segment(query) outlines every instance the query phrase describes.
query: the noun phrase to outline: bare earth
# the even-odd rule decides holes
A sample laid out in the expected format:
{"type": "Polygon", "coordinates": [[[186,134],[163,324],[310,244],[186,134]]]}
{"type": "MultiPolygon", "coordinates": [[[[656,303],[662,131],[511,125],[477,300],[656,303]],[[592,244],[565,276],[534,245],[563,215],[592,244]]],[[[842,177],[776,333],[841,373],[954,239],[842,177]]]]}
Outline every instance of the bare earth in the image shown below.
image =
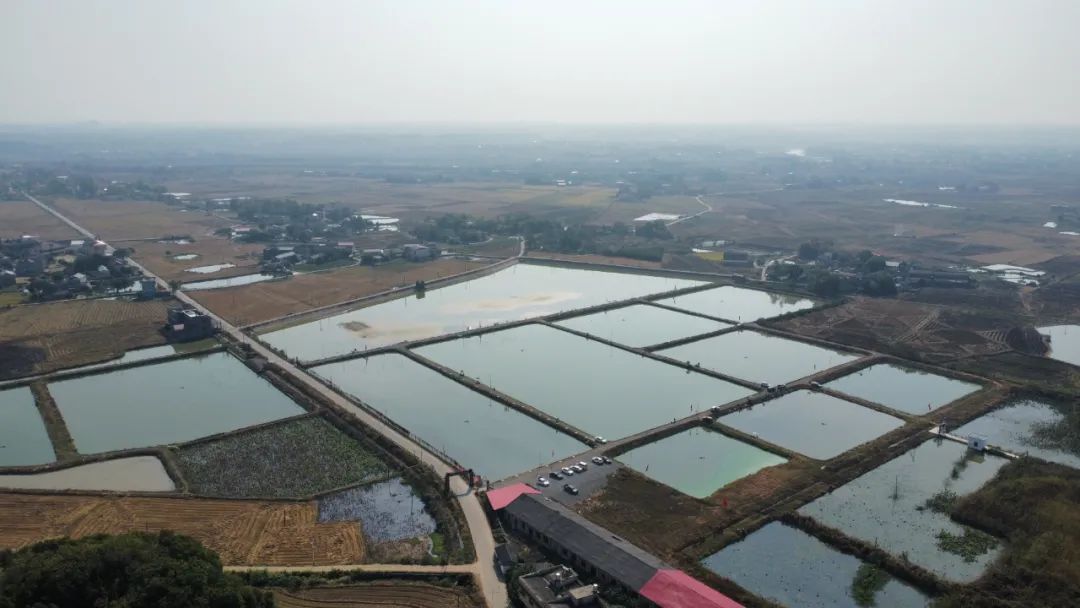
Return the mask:
{"type": "Polygon", "coordinates": [[[101,238],[111,240],[156,238],[167,235],[190,235],[198,239],[212,234],[215,229],[231,225],[235,223],[204,212],[187,211],[155,201],[124,201],[82,200],[58,198],[48,201],[61,213],[101,238]]]}
{"type": "Polygon", "coordinates": [[[388,581],[357,585],[305,589],[293,591],[279,590],[274,591],[276,605],[280,608],[469,608],[475,605],[474,600],[463,590],[420,583],[388,581]]]}
{"type": "Polygon", "coordinates": [[[193,243],[153,242],[119,243],[135,250],[134,259],[155,274],[166,280],[177,280],[189,282],[249,274],[257,271],[265,245],[238,243],[226,238],[210,236],[196,239],[193,243]],[[234,268],[229,268],[210,274],[188,272],[187,269],[226,263],[235,264],[234,268]],[[198,257],[191,259],[177,260],[174,256],[195,253],[198,257]]]}
{"type": "Polygon", "coordinates": [[[18,238],[24,235],[32,235],[47,240],[62,240],[79,238],[78,233],[68,226],[30,202],[23,200],[13,200],[9,201],[0,201],[0,238],[7,239],[18,238]]]}

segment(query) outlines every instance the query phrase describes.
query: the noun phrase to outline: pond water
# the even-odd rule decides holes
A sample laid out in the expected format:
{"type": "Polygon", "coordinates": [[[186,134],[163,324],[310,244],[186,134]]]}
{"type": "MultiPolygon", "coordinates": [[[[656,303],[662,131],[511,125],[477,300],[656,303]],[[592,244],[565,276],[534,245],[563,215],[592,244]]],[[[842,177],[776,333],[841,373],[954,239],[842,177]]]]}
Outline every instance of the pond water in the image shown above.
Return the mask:
{"type": "Polygon", "coordinates": [[[903,425],[904,421],[857,404],[821,393],[799,390],[755,406],[719,418],[718,423],[749,433],[769,442],[816,459],[829,459],[903,425]]]}
{"type": "Polygon", "coordinates": [[[486,276],[413,295],[261,335],[262,340],[301,360],[311,360],[411,340],[425,338],[499,322],[529,318],[696,285],[699,281],[645,275],[573,269],[520,263],[486,276]]]}
{"type": "Polygon", "coordinates": [[[730,324],[672,311],[649,305],[639,304],[559,321],[558,325],[631,346],[641,347],[659,344],[677,339],[720,330],[731,326],[730,324]]]}
{"type": "Polygon", "coordinates": [[[182,261],[192,260],[200,257],[199,254],[193,253],[188,253],[186,254],[175,255],[171,257],[175,260],[182,261]]]}
{"type": "Polygon", "coordinates": [[[430,534],[436,531],[436,522],[426,511],[423,501],[413,493],[412,488],[396,477],[387,481],[350,489],[323,497],[318,502],[318,522],[359,521],[365,537],[374,542],[385,542],[409,539],[430,534]]]}
{"type": "Polygon", "coordinates": [[[1050,337],[1050,343],[1051,349],[1047,356],[1071,364],[1080,366],[1080,325],[1060,325],[1037,328],[1039,332],[1050,337]]]}
{"type": "MultiPolygon", "coordinates": [[[[794,608],[854,608],[858,606],[852,594],[852,583],[863,562],[855,557],[841,552],[803,532],[779,522],[772,522],[738,542],[728,546],[702,561],[705,567],[751,592],[774,602],[794,608]]],[[[914,587],[892,577],[874,596],[874,605],[891,608],[928,607],[930,599],[914,587]]]]}
{"type": "Polygon", "coordinates": [[[207,355],[55,382],[48,386],[66,422],[78,450],[84,454],[189,441],[197,438],[303,413],[302,409],[269,383],[249,370],[238,360],[227,353],[216,353],[207,355]]]}
{"type": "Polygon", "coordinates": [[[815,306],[816,302],[807,298],[765,291],[729,286],[723,286],[715,288],[658,301],[658,302],[691,311],[737,322],[748,322],[771,317],[815,306]]]}
{"type": "Polygon", "coordinates": [[[1020,454],[1026,453],[1045,460],[1080,468],[1080,443],[1076,439],[1080,434],[1080,403],[1054,403],[1031,400],[1024,400],[1003,406],[951,432],[964,438],[974,433],[986,437],[989,444],[1001,447],[1008,451],[1020,454]]]}
{"type": "Polygon", "coordinates": [[[220,264],[210,265],[185,269],[185,272],[204,274],[211,274],[225,269],[237,267],[236,265],[231,263],[222,263],[220,264]]]}
{"type": "Polygon", "coordinates": [[[54,461],[55,457],[44,423],[35,404],[34,396],[28,387],[21,387],[0,391],[0,466],[17,466],[43,464],[54,461]]]}
{"type": "Polygon", "coordinates": [[[857,397],[878,403],[897,410],[918,415],[926,414],[935,409],[980,389],[980,385],[890,364],[876,364],[827,383],[826,387],[857,397]]]}
{"type": "Polygon", "coordinates": [[[977,578],[1000,551],[1000,546],[968,562],[958,555],[946,552],[938,547],[937,533],[964,534],[964,526],[951,520],[948,515],[923,508],[929,498],[946,489],[962,497],[982,487],[1007,461],[1003,458],[969,452],[966,445],[948,440],[932,439],[912,450],[894,459],[803,507],[798,511],[850,536],[880,547],[894,556],[906,555],[910,561],[951,580],[965,582],[977,578]]]}
{"type": "Polygon", "coordinates": [[[492,480],[497,480],[587,449],[584,444],[544,424],[469,389],[402,355],[386,354],[369,358],[319,366],[311,370],[346,392],[365,402],[467,467],[472,467],[481,475],[492,480]]]}
{"type": "Polygon", "coordinates": [[[166,492],[175,490],[175,484],[168,475],[159,459],[152,456],[137,456],[75,466],[55,471],[39,473],[31,475],[0,475],[0,488],[101,491],[131,491],[166,492]]]}
{"type": "Polygon", "coordinates": [[[458,339],[418,348],[416,352],[454,370],[463,370],[465,374],[536,407],[589,433],[611,439],[636,433],[751,394],[749,389],[653,360],[556,329],[538,325],[528,325],[471,338],[458,339]]]}
{"type": "Polygon", "coordinates": [[[686,494],[699,498],[706,498],[725,485],[766,467],[785,463],[787,459],[705,428],[697,427],[634,449],[618,457],[618,460],[639,472],[686,494]]]}
{"type": "Polygon", "coordinates": [[[121,357],[98,363],[72,368],[64,371],[78,371],[101,368],[115,365],[142,361],[184,353],[194,352],[214,347],[220,343],[213,339],[207,339],[198,341],[179,344],[169,344],[126,351],[121,357]]]}
{"type": "Polygon", "coordinates": [[[770,384],[786,383],[859,358],[859,355],[841,352],[753,331],[743,330],[701,340],[662,350],[656,353],[682,361],[689,361],[709,369],[754,382],[766,382],[770,384]]]}
{"type": "Polygon", "coordinates": [[[192,291],[213,289],[238,286],[272,280],[279,278],[273,275],[265,274],[250,274],[233,277],[186,283],[182,284],[182,290],[187,291],[192,291]]]}

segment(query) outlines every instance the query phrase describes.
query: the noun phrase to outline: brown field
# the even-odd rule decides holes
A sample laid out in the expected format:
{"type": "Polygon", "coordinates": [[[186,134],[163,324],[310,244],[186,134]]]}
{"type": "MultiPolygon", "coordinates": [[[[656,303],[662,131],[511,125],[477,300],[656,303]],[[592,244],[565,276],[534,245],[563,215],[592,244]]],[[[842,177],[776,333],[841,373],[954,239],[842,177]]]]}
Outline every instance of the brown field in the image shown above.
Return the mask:
{"type": "Polygon", "coordinates": [[[166,301],[133,302],[117,300],[76,300],[60,302],[19,306],[0,310],[0,378],[47,372],[101,361],[121,356],[126,350],[164,343],[164,339],[158,330],[164,324],[167,306],[166,301]]]}
{"type": "Polygon", "coordinates": [[[62,240],[79,238],[79,234],[73,229],[29,201],[14,200],[12,201],[0,201],[0,237],[5,239],[16,238],[26,235],[34,235],[46,240],[62,240]]]}
{"type": "Polygon", "coordinates": [[[400,261],[377,266],[356,266],[323,272],[296,275],[287,280],[258,283],[240,287],[190,292],[191,296],[217,314],[232,322],[244,325],[371,295],[395,287],[412,285],[418,280],[428,281],[484,266],[487,262],[473,262],[447,259],[421,264],[400,261]]]}
{"type": "Polygon", "coordinates": [[[581,262],[599,264],[607,264],[627,266],[642,268],[661,268],[661,263],[657,262],[630,258],[617,257],[594,254],[588,254],[578,255],[544,251],[531,251],[526,254],[534,258],[540,258],[556,260],[581,262]]]}
{"type": "Polygon", "coordinates": [[[197,239],[190,244],[162,243],[157,241],[124,243],[118,245],[134,248],[134,259],[155,274],[166,280],[196,281],[242,275],[257,271],[265,245],[238,243],[226,238],[211,236],[197,239]],[[185,271],[189,268],[212,265],[231,262],[237,266],[211,274],[202,274],[185,271]],[[172,257],[180,254],[198,254],[199,257],[189,260],[177,260],[172,257]]]}
{"type": "Polygon", "coordinates": [[[50,538],[61,537],[79,538],[99,533],[114,534],[132,531],[156,531],[166,529],[192,536],[219,554],[225,565],[336,565],[361,563],[366,555],[359,526],[354,523],[316,523],[316,503],[274,503],[270,502],[165,498],[105,497],[13,494],[0,493],[0,548],[17,548],[50,538]]]}
{"type": "Polygon", "coordinates": [[[471,608],[476,605],[475,600],[465,590],[419,583],[400,581],[388,581],[338,587],[319,587],[294,591],[274,590],[276,605],[280,608],[466,608],[471,608]]]}
{"type": "Polygon", "coordinates": [[[141,239],[154,238],[169,235],[189,235],[197,239],[211,235],[215,229],[232,225],[236,222],[203,212],[187,211],[155,201],[114,201],[63,199],[55,199],[50,202],[58,211],[79,225],[105,240],[141,239]]]}

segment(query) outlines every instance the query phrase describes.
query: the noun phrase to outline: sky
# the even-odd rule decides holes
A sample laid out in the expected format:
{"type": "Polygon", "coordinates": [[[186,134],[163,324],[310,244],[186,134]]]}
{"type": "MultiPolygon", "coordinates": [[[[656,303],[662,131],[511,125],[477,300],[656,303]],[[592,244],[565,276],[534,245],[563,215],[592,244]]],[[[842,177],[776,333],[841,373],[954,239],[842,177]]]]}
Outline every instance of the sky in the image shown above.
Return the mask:
{"type": "Polygon", "coordinates": [[[1078,125],[1080,116],[1080,0],[619,0],[461,0],[304,0],[2,0],[0,12],[0,123],[82,122],[134,123],[377,124],[389,123],[908,124],[1078,125]]]}

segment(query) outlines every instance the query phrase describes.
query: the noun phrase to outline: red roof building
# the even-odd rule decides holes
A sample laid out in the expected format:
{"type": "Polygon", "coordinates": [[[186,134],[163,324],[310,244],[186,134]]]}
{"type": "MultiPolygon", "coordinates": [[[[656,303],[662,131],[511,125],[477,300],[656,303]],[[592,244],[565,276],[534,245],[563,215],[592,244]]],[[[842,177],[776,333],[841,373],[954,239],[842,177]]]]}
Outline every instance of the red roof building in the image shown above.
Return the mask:
{"type": "Polygon", "coordinates": [[[650,600],[662,608],[743,608],[742,605],[679,570],[671,569],[657,570],[657,573],[638,591],[642,596],[650,600]]]}

